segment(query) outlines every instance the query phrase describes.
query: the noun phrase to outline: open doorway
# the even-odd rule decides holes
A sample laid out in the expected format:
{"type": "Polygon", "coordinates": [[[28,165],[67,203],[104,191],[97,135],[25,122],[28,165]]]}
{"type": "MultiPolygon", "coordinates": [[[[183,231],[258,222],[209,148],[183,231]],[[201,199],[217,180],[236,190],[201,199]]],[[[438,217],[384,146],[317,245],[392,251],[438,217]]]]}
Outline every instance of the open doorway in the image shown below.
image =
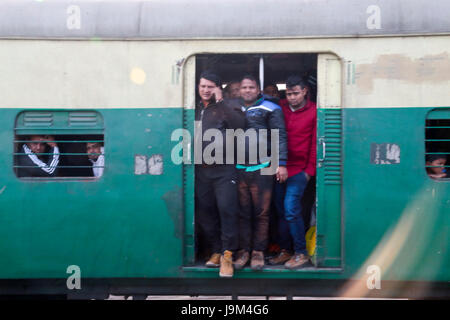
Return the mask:
{"type": "MultiPolygon", "coordinates": [[[[291,75],[298,75],[304,77],[310,85],[309,100],[316,102],[317,96],[317,54],[313,53],[302,53],[304,54],[292,53],[260,54],[256,53],[254,54],[204,54],[196,56],[196,83],[198,83],[201,72],[207,70],[217,73],[222,79],[224,87],[234,81],[238,81],[245,75],[250,74],[259,78],[262,82],[263,89],[270,84],[275,84],[279,91],[280,99],[285,99],[285,89],[286,79],[291,75]]],[[[197,103],[199,97],[197,92],[197,103]]]]}
{"type": "MultiPolygon", "coordinates": [[[[198,85],[201,72],[208,70],[220,76],[224,89],[235,81],[239,81],[244,75],[251,74],[260,80],[261,90],[267,95],[272,95],[271,101],[280,104],[285,101],[286,79],[292,75],[298,75],[304,78],[308,85],[308,99],[317,102],[317,66],[318,54],[312,53],[284,53],[266,54],[254,53],[252,54],[202,54],[196,56],[195,66],[195,80],[198,85]]],[[[316,181],[314,177],[308,183],[302,201],[302,213],[306,234],[316,223],[314,206],[316,190],[316,181]]],[[[270,211],[269,232],[269,244],[265,253],[266,262],[279,252],[277,229],[277,214],[273,204],[270,211]]],[[[212,253],[200,231],[196,225],[195,238],[195,264],[201,267],[212,253]]],[[[270,266],[267,262],[264,268],[283,268],[283,265],[277,266],[270,266]]],[[[196,86],[196,107],[200,101],[196,86]]]]}

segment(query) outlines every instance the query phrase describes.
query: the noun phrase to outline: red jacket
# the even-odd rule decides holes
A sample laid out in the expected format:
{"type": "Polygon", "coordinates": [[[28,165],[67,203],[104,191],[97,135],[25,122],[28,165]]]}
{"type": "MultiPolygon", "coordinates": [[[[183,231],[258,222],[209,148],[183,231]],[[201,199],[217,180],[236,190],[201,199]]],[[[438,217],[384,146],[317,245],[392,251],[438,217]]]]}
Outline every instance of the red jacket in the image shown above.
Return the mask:
{"type": "Polygon", "coordinates": [[[304,107],[293,112],[290,108],[286,101],[280,101],[284,115],[288,142],[288,158],[287,163],[288,177],[290,177],[304,171],[310,176],[315,176],[316,172],[316,139],[317,117],[317,108],[315,103],[308,100],[304,107]]]}

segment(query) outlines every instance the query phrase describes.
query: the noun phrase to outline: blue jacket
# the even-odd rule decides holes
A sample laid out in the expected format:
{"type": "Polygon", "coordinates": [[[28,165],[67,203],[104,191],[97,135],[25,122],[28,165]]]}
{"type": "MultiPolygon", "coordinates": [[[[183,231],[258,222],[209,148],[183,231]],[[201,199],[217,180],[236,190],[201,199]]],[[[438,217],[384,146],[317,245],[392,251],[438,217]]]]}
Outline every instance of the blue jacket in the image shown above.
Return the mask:
{"type": "Polygon", "coordinates": [[[249,162],[249,151],[251,150],[257,154],[257,164],[259,164],[270,161],[271,149],[271,138],[270,129],[279,129],[279,139],[278,144],[279,148],[278,152],[279,160],[279,165],[286,165],[288,152],[287,147],[287,136],[286,132],[283,112],[280,106],[268,100],[266,96],[259,96],[253,105],[245,107],[242,100],[241,104],[246,116],[246,133],[250,129],[255,129],[257,140],[246,138],[246,159],[245,164],[249,165],[254,164],[249,162]],[[258,150],[261,129],[267,129],[267,156],[259,157],[259,148],[258,150]]]}

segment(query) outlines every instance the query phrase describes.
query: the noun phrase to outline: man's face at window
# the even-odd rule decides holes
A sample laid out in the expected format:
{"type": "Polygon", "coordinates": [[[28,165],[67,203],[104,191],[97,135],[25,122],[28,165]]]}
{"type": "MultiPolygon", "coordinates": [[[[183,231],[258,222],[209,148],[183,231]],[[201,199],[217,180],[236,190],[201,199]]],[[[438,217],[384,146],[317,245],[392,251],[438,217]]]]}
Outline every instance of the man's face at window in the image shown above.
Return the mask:
{"type": "Polygon", "coordinates": [[[251,104],[256,101],[257,98],[260,93],[260,90],[256,82],[252,80],[248,79],[244,79],[241,83],[240,88],[240,95],[246,104],[251,104]]]}
{"type": "Polygon", "coordinates": [[[31,136],[30,141],[32,142],[28,142],[27,145],[33,153],[44,153],[45,151],[46,146],[46,142],[42,142],[47,140],[45,138],[44,136],[39,136],[35,135],[37,136],[31,136]]]}
{"type": "Polygon", "coordinates": [[[101,152],[101,145],[98,143],[87,143],[86,147],[87,149],[88,158],[94,161],[96,161],[98,158],[101,152]]]}
{"type": "Polygon", "coordinates": [[[200,96],[203,101],[208,101],[212,98],[214,89],[217,87],[215,83],[212,81],[202,78],[201,77],[198,87],[200,96]]]}
{"type": "Polygon", "coordinates": [[[295,108],[295,107],[299,107],[305,99],[307,92],[307,88],[300,88],[302,87],[298,85],[291,88],[286,88],[286,97],[289,104],[290,105],[295,108]]]}
{"type": "Polygon", "coordinates": [[[431,166],[435,166],[435,167],[431,167],[427,168],[431,171],[432,174],[443,174],[444,172],[444,167],[446,163],[446,159],[442,158],[440,158],[431,162],[427,161],[426,165],[431,166]],[[437,167],[438,166],[443,166],[441,167],[437,167]]]}

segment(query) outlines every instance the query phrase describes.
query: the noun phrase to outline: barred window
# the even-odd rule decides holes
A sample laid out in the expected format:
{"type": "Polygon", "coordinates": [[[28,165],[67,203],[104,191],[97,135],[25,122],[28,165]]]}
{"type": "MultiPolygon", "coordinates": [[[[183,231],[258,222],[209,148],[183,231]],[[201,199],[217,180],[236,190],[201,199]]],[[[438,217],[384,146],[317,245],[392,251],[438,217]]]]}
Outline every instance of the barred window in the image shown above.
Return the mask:
{"type": "Polygon", "coordinates": [[[450,178],[450,165],[449,161],[450,149],[450,109],[435,109],[429,113],[426,120],[425,145],[425,169],[430,178],[437,179],[441,179],[450,178]]]}
{"type": "Polygon", "coordinates": [[[30,179],[81,178],[98,178],[102,176],[105,167],[103,119],[99,113],[94,111],[26,111],[21,113],[16,117],[15,128],[14,154],[14,171],[19,178],[30,179]]]}

